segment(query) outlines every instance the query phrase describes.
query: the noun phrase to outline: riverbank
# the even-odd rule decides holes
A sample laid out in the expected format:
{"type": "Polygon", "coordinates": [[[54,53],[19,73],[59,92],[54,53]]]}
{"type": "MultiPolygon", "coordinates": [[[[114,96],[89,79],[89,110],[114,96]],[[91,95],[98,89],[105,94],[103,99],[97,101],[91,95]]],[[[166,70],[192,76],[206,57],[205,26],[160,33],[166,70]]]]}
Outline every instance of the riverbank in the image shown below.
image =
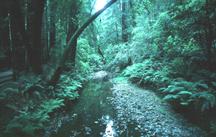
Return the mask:
{"type": "Polygon", "coordinates": [[[206,133],[202,130],[186,121],[182,116],[174,112],[169,104],[163,101],[151,91],[140,88],[132,84],[122,77],[117,79],[113,79],[109,81],[105,80],[97,80],[93,79],[88,82],[81,93],[79,100],[74,105],[66,116],[66,121],[63,117],[59,127],[57,127],[56,131],[47,136],[54,137],[64,137],[68,136],[75,137],[90,137],[94,136],[97,137],[101,136],[106,137],[192,137],[207,137],[206,133]]]}
{"type": "Polygon", "coordinates": [[[114,82],[113,90],[113,98],[112,102],[117,112],[117,118],[123,121],[136,121],[136,125],[135,129],[139,130],[141,132],[142,136],[153,137],[203,137],[207,136],[205,132],[193,125],[188,122],[180,115],[174,112],[169,104],[163,101],[151,91],[143,89],[131,84],[127,81],[123,82],[114,82]]]}

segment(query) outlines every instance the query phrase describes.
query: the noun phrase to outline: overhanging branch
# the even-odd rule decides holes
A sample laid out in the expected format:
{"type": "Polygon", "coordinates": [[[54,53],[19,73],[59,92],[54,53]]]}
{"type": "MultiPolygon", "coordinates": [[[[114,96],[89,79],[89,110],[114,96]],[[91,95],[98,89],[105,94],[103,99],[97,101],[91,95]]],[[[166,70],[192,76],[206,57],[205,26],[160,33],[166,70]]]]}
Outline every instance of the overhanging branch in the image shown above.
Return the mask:
{"type": "Polygon", "coordinates": [[[76,48],[77,39],[88,26],[102,13],[113,4],[118,0],[111,0],[103,7],[105,8],[103,8],[92,15],[80,28],[76,30],[76,31],[70,39],[68,43],[67,42],[67,46],[64,51],[62,59],[61,59],[59,64],[57,68],[52,76],[50,81],[48,82],[52,83],[56,83],[62,71],[62,69],[64,65],[66,60],[70,53],[72,49],[72,48],[76,48]]]}

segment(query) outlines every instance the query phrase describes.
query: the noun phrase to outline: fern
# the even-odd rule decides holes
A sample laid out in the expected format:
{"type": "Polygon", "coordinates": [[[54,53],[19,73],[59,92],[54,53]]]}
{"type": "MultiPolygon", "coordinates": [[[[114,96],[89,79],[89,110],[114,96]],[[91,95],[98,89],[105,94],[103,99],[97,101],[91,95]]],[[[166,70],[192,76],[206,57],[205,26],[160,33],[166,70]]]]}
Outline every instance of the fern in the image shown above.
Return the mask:
{"type": "Polygon", "coordinates": [[[179,95],[175,95],[169,94],[167,95],[162,99],[169,102],[176,101],[179,99],[179,95]]]}
{"type": "Polygon", "coordinates": [[[167,88],[162,88],[160,89],[163,94],[165,94],[165,100],[169,102],[171,101],[171,102],[175,101],[178,104],[182,106],[189,106],[192,102],[193,100],[191,98],[193,94],[196,90],[196,89],[193,82],[189,82],[182,79],[178,79],[180,80],[177,80],[171,83],[170,84],[167,88]],[[174,100],[166,99],[168,97],[174,97],[176,98],[171,98],[174,100]]]}
{"type": "Polygon", "coordinates": [[[80,95],[76,92],[66,91],[59,93],[56,95],[60,98],[61,98],[72,101],[73,100],[77,99],[79,96],[80,95]]]}
{"type": "Polygon", "coordinates": [[[207,84],[203,81],[199,81],[195,83],[195,87],[202,90],[208,90],[209,88],[208,84],[207,84]]]}
{"type": "Polygon", "coordinates": [[[167,94],[171,93],[174,94],[180,92],[178,91],[182,91],[186,89],[183,87],[178,87],[174,85],[170,85],[166,88],[163,88],[165,89],[161,92],[165,93],[169,93],[167,94]]]}
{"type": "Polygon", "coordinates": [[[1,98],[5,99],[9,99],[14,96],[19,94],[19,90],[17,89],[12,88],[8,87],[8,88],[3,89],[0,93],[1,98]]]}
{"type": "Polygon", "coordinates": [[[188,90],[192,91],[196,90],[195,84],[192,82],[191,82],[184,80],[179,80],[181,81],[177,81],[173,83],[172,84],[176,86],[182,87],[188,90]]]}
{"type": "Polygon", "coordinates": [[[19,115],[14,117],[15,118],[11,120],[7,126],[6,132],[8,133],[12,133],[21,132],[28,135],[35,136],[37,130],[43,129],[44,128],[46,123],[50,120],[50,113],[54,112],[57,109],[63,106],[64,106],[64,100],[62,99],[52,99],[45,101],[41,104],[39,108],[32,112],[28,111],[21,112],[19,115]]]}
{"type": "Polygon", "coordinates": [[[211,126],[210,127],[211,131],[210,132],[211,136],[216,136],[216,122],[214,121],[215,122],[211,122],[211,126]]]}
{"type": "Polygon", "coordinates": [[[193,95],[193,93],[188,91],[181,91],[176,95],[185,96],[189,96],[193,95]]]}
{"type": "Polygon", "coordinates": [[[209,109],[214,107],[215,105],[216,107],[216,97],[212,94],[206,91],[205,92],[195,93],[192,97],[195,103],[196,106],[197,104],[202,112],[209,109]]]}
{"type": "Polygon", "coordinates": [[[161,88],[160,91],[164,94],[165,94],[164,100],[169,101],[167,102],[174,101],[183,106],[187,106],[192,104],[203,112],[211,108],[215,107],[216,103],[216,100],[215,95],[209,92],[204,92],[201,90],[210,90],[209,86],[203,81],[193,82],[186,81],[182,79],[180,79],[171,83],[168,87],[164,88],[161,88]]]}
{"type": "Polygon", "coordinates": [[[43,102],[40,108],[41,111],[38,112],[41,112],[39,113],[44,112],[48,114],[52,112],[56,109],[60,108],[60,107],[64,106],[64,100],[62,99],[51,99],[47,101],[45,101],[43,102]]]}
{"type": "Polygon", "coordinates": [[[78,98],[79,96],[78,92],[77,91],[78,89],[82,87],[82,86],[81,82],[80,82],[76,80],[72,80],[69,84],[70,85],[66,84],[62,84],[61,87],[61,88],[57,94],[58,97],[64,99],[72,101],[73,100],[78,98]]]}
{"type": "Polygon", "coordinates": [[[216,87],[216,82],[211,82],[212,85],[215,89],[216,87]]]}

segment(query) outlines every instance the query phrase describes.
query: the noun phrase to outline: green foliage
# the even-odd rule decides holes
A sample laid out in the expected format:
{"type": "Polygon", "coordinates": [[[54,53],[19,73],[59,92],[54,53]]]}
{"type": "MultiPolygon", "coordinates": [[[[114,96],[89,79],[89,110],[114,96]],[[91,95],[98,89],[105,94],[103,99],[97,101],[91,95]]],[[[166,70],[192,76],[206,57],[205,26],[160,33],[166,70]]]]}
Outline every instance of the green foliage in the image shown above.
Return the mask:
{"type": "Polygon", "coordinates": [[[0,93],[0,101],[6,100],[4,101],[8,100],[12,100],[14,97],[15,96],[19,95],[20,93],[18,89],[16,89],[8,87],[8,88],[3,89],[0,93]]]}
{"type": "Polygon", "coordinates": [[[70,71],[68,75],[62,75],[60,79],[61,82],[58,84],[58,88],[57,91],[58,91],[56,95],[57,95],[57,97],[64,99],[68,101],[71,101],[77,99],[79,96],[78,91],[81,87],[82,88],[83,79],[82,77],[78,75],[75,77],[73,73],[72,75],[70,71]]]}
{"type": "Polygon", "coordinates": [[[98,51],[91,47],[88,40],[84,38],[80,38],[78,41],[77,51],[76,56],[76,70],[80,71],[81,74],[85,76],[86,76],[91,72],[94,70],[101,68],[102,58],[97,52],[98,51]]]}
{"type": "Polygon", "coordinates": [[[158,63],[158,64],[153,61],[154,60],[148,59],[141,63],[137,63],[133,65],[128,67],[124,70],[122,74],[125,76],[129,77],[129,79],[140,84],[152,86],[156,86],[163,85],[167,84],[169,81],[168,75],[169,75],[168,71],[169,69],[165,66],[162,67],[161,64],[158,63]]]}
{"type": "Polygon", "coordinates": [[[36,135],[36,132],[39,130],[43,129],[45,125],[50,119],[50,114],[60,107],[64,106],[64,100],[62,99],[51,99],[43,102],[40,106],[40,107],[33,111],[21,111],[19,115],[14,117],[7,126],[7,128],[6,132],[10,134],[11,133],[17,134],[15,133],[21,132],[27,135],[31,135],[32,136],[36,135]]]}
{"type": "Polygon", "coordinates": [[[117,45],[108,45],[105,50],[104,52],[107,63],[108,64],[112,63],[111,64],[113,63],[111,62],[119,62],[120,59],[121,61],[121,58],[125,58],[125,56],[128,56],[127,51],[126,49],[129,47],[126,47],[130,45],[123,44],[119,44],[117,45]],[[114,61],[114,59],[117,60],[117,61],[114,61]]]}
{"type": "Polygon", "coordinates": [[[195,108],[203,112],[215,107],[216,103],[215,100],[215,96],[213,93],[214,83],[209,83],[210,79],[214,80],[213,76],[215,76],[213,72],[204,73],[200,72],[195,74],[195,72],[190,72],[191,68],[185,67],[184,62],[182,58],[177,58],[172,62],[167,65],[163,65],[166,63],[161,63],[156,60],[152,59],[147,59],[141,63],[137,63],[132,65],[128,67],[123,71],[122,75],[129,78],[129,80],[138,84],[143,85],[160,88],[160,93],[164,95],[163,99],[175,105],[178,105],[186,107],[190,107],[195,108]],[[188,81],[183,78],[178,78],[174,79],[173,76],[181,76],[183,77],[192,76],[192,74],[197,76],[200,75],[200,78],[194,79],[197,81],[188,81]]]}
{"type": "Polygon", "coordinates": [[[124,83],[125,82],[126,84],[128,80],[127,77],[117,77],[113,79],[113,83],[124,83]]]}
{"type": "Polygon", "coordinates": [[[191,69],[188,69],[188,66],[182,58],[175,58],[171,63],[171,69],[173,73],[173,75],[179,76],[183,76],[188,75],[188,71],[191,69]]]}
{"type": "Polygon", "coordinates": [[[206,91],[203,92],[197,93],[195,93],[192,97],[194,102],[197,108],[198,107],[200,108],[202,112],[206,110],[208,110],[216,106],[216,98],[214,94],[213,96],[213,94],[206,91]]]}
{"type": "Polygon", "coordinates": [[[206,90],[210,90],[209,86],[205,83],[202,82],[204,81],[192,82],[187,81],[183,80],[179,80],[181,81],[172,82],[167,88],[162,88],[160,89],[163,94],[165,94],[163,99],[166,101],[173,103],[176,103],[183,106],[186,106],[193,105],[195,109],[196,108],[203,112],[212,108],[215,107],[216,103],[215,99],[215,95],[209,92],[205,91],[206,90]]]}
{"type": "Polygon", "coordinates": [[[216,122],[214,121],[215,122],[211,122],[210,128],[211,130],[210,135],[213,136],[211,137],[216,136],[216,122]]]}
{"type": "Polygon", "coordinates": [[[79,71],[80,69],[80,72],[86,74],[90,72],[90,67],[89,63],[90,59],[90,55],[92,51],[90,50],[92,50],[87,40],[85,39],[79,39],[78,42],[78,44],[76,58],[76,64],[79,71]]]}
{"type": "Polygon", "coordinates": [[[79,96],[79,94],[77,92],[73,91],[66,90],[66,91],[61,92],[56,95],[60,98],[64,98],[64,99],[72,101],[73,100],[77,99],[79,96]]]}
{"type": "Polygon", "coordinates": [[[165,94],[164,98],[162,98],[166,101],[173,103],[179,103],[180,105],[187,106],[192,102],[191,97],[191,96],[193,93],[194,89],[193,84],[192,82],[184,81],[176,81],[178,82],[173,82],[166,88],[161,88],[162,93],[165,94]]]}
{"type": "Polygon", "coordinates": [[[49,99],[51,100],[47,100],[42,103],[40,110],[38,113],[39,114],[43,113],[48,114],[61,107],[64,106],[64,102],[63,104],[64,100],[62,99],[49,99]]]}

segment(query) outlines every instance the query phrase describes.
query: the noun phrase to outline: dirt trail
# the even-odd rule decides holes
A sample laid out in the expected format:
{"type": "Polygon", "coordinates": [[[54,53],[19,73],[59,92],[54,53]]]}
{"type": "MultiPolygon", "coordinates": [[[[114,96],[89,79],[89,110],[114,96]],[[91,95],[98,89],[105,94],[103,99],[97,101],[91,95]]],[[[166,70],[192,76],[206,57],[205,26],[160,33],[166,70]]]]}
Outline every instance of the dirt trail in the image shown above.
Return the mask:
{"type": "Polygon", "coordinates": [[[112,103],[117,112],[117,118],[121,119],[121,121],[136,121],[136,126],[135,130],[141,131],[141,136],[146,137],[207,137],[206,133],[197,127],[187,122],[183,117],[176,113],[172,110],[170,105],[164,102],[157,96],[151,91],[142,89],[138,87],[127,82],[114,83],[113,89],[113,96],[112,103]]]}

